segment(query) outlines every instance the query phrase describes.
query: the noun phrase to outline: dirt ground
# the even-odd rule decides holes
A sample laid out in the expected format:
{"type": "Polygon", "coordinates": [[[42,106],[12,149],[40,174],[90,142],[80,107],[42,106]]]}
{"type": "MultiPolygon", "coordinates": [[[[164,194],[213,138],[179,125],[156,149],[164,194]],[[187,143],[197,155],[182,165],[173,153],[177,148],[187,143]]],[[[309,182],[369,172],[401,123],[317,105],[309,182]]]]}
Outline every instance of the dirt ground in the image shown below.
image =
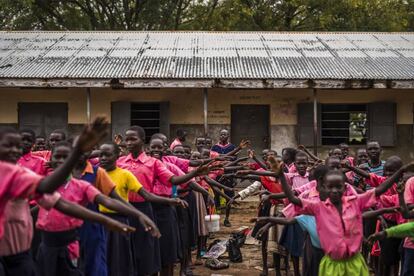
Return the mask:
{"type": "MultiPolygon", "coordinates": [[[[257,268],[260,268],[262,263],[261,256],[261,249],[259,244],[254,245],[250,244],[245,244],[241,249],[243,259],[243,263],[232,263],[230,262],[226,253],[220,257],[220,261],[228,262],[231,266],[227,269],[219,270],[217,271],[211,270],[203,265],[193,267],[193,271],[194,275],[211,276],[236,276],[260,275],[261,271],[257,268]]],[[[233,207],[230,219],[232,227],[223,227],[224,213],[224,209],[221,213],[220,231],[211,235],[208,241],[209,244],[216,239],[228,239],[231,233],[235,231],[242,226],[253,227],[253,223],[249,223],[250,219],[257,216],[258,197],[252,197],[240,202],[240,206],[233,207]]],[[[273,270],[271,269],[268,275],[275,275],[273,270]]],[[[269,265],[273,265],[271,259],[269,256],[269,265]]],[[[176,267],[176,273],[178,276],[178,267],[176,267]]],[[[195,255],[193,255],[193,261],[195,261],[195,255]]]]}

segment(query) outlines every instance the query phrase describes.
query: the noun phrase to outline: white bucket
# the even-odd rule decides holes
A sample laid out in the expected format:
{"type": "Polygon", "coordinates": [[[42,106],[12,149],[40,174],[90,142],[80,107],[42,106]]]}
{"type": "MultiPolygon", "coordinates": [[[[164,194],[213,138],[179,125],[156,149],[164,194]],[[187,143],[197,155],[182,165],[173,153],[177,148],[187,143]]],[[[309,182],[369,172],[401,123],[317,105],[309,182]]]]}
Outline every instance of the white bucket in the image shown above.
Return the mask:
{"type": "Polygon", "coordinates": [[[205,215],[205,220],[207,228],[209,232],[218,232],[220,229],[220,215],[207,215],[206,217],[205,215]]]}

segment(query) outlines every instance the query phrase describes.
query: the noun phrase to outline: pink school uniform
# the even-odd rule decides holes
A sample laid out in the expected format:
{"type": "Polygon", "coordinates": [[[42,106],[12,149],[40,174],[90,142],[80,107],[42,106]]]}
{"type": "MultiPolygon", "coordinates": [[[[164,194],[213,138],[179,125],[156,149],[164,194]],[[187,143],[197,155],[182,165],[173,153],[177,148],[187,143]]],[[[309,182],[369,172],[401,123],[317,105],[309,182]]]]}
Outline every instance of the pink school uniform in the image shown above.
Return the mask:
{"type": "MultiPolygon", "coordinates": [[[[33,222],[28,201],[27,199],[16,199],[8,202],[5,211],[4,235],[0,240],[0,256],[9,256],[18,254],[30,250],[33,236],[33,222]]],[[[55,205],[61,196],[56,192],[52,194],[46,194],[37,199],[36,202],[37,203],[44,208],[49,210],[55,206],[55,205]]]]}
{"type": "MultiPolygon", "coordinates": [[[[165,164],[158,160],[147,155],[143,152],[137,157],[139,158],[134,159],[131,154],[122,157],[118,159],[117,164],[120,168],[126,169],[135,175],[135,176],[147,191],[152,193],[154,185],[157,179],[161,184],[167,186],[171,186],[170,179],[175,175],[170,171],[168,170],[165,164]]],[[[143,202],[145,201],[142,197],[132,192],[129,196],[129,200],[132,202],[143,202]]]]}
{"type": "Polygon", "coordinates": [[[296,189],[301,187],[308,183],[309,183],[309,174],[307,171],[306,174],[303,176],[302,177],[299,173],[295,172],[296,173],[285,173],[285,177],[289,184],[291,185],[292,189],[296,189]]]}
{"type": "MultiPolygon", "coordinates": [[[[405,186],[404,197],[407,205],[408,204],[414,204],[414,177],[412,177],[406,182],[405,186]]],[[[410,238],[406,238],[403,245],[404,248],[413,249],[414,249],[414,243],[412,239],[410,238]]]]}
{"type": "MultiPolygon", "coordinates": [[[[59,232],[71,230],[78,228],[83,224],[83,220],[68,216],[54,209],[48,210],[44,208],[40,208],[36,225],[36,228],[48,232],[59,232]]],[[[59,187],[57,191],[61,196],[62,198],[80,205],[85,206],[89,203],[93,203],[97,195],[102,193],[94,187],[94,186],[87,182],[76,178],[71,178],[66,184],[59,187]]],[[[71,259],[79,258],[79,245],[77,241],[70,244],[69,249],[71,259]]]]}
{"type": "Polygon", "coordinates": [[[17,164],[30,170],[40,175],[46,175],[47,171],[46,160],[43,158],[35,155],[31,152],[29,152],[21,157],[17,162],[17,164]]]}
{"type": "Polygon", "coordinates": [[[170,163],[176,166],[182,171],[185,173],[188,173],[189,171],[190,160],[179,158],[175,156],[171,156],[171,155],[169,156],[163,156],[162,159],[163,163],[170,163]]]}
{"type": "Polygon", "coordinates": [[[34,198],[36,189],[42,178],[43,177],[34,173],[29,170],[16,165],[1,161],[0,162],[0,173],[1,177],[0,192],[0,240],[4,233],[4,227],[6,206],[10,200],[15,199],[34,198]]]}
{"type": "Polygon", "coordinates": [[[52,152],[49,150],[46,150],[42,151],[35,151],[31,153],[35,156],[37,156],[41,157],[47,161],[50,161],[52,152]]]}
{"type": "Polygon", "coordinates": [[[175,147],[178,145],[182,145],[182,142],[177,138],[171,143],[170,148],[172,151],[174,148],[175,147]]]}
{"type": "Polygon", "coordinates": [[[375,195],[375,188],[362,194],[351,196],[343,196],[342,201],[342,213],[339,217],[338,211],[328,198],[325,202],[302,199],[302,207],[296,206],[297,211],[301,213],[315,216],[318,234],[320,238],[322,248],[329,257],[334,260],[340,260],[347,259],[360,252],[363,236],[363,229],[362,212],[366,209],[376,204],[377,198],[375,195]]]}

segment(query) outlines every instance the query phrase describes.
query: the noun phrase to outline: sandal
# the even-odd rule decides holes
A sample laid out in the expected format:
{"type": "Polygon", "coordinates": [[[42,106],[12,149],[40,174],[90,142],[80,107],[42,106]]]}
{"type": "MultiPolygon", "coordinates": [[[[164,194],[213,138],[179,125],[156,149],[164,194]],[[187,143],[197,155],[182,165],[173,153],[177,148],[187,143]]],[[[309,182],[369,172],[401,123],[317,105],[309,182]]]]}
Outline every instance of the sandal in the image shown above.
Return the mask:
{"type": "Polygon", "coordinates": [[[218,270],[225,269],[229,268],[229,264],[221,261],[217,259],[208,259],[205,264],[205,266],[213,270],[218,270]]]}

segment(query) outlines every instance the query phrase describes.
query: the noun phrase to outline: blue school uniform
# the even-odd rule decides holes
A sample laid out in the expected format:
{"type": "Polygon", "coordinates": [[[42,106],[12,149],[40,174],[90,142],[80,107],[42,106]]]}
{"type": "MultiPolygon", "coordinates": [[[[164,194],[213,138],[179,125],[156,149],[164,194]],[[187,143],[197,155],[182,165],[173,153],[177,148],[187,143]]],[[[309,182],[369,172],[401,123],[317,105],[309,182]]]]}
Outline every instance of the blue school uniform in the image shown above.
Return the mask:
{"type": "MultiPolygon", "coordinates": [[[[80,236],[81,256],[81,265],[86,276],[108,276],[106,257],[107,255],[107,245],[105,229],[101,224],[85,221],[79,231],[80,236]]],[[[94,185],[97,177],[98,167],[93,165],[93,173],[86,173],[80,178],[94,185]]],[[[98,205],[89,203],[87,208],[98,213],[98,205]]]]}

